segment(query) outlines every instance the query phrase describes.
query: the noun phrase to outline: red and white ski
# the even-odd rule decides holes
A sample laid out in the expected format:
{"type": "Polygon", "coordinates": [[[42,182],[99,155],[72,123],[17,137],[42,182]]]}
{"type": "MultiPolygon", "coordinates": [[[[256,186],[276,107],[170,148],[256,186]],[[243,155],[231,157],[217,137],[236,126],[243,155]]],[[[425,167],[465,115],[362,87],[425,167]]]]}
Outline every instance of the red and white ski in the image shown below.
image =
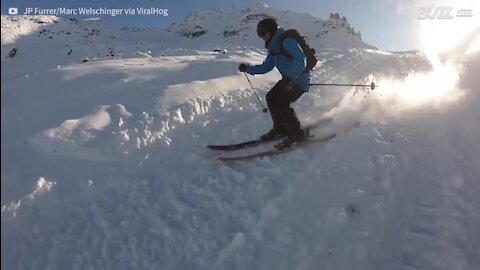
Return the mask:
{"type": "Polygon", "coordinates": [[[314,143],[326,142],[336,137],[335,133],[327,135],[318,138],[314,137],[310,138],[292,145],[293,146],[278,149],[276,148],[264,151],[246,155],[240,156],[214,156],[214,159],[225,161],[236,161],[252,159],[256,158],[260,158],[268,156],[271,156],[291,151],[302,147],[309,144],[314,143]]]}
{"type": "MultiPolygon", "coordinates": [[[[230,151],[240,150],[243,149],[248,148],[255,147],[268,143],[281,140],[282,139],[286,137],[279,137],[272,140],[265,141],[260,139],[257,139],[239,143],[234,144],[216,145],[207,145],[206,147],[211,150],[230,151]]],[[[333,119],[334,118],[328,117],[319,120],[313,123],[307,125],[302,128],[308,132],[313,129],[317,128],[323,125],[330,123],[333,119]]]]}

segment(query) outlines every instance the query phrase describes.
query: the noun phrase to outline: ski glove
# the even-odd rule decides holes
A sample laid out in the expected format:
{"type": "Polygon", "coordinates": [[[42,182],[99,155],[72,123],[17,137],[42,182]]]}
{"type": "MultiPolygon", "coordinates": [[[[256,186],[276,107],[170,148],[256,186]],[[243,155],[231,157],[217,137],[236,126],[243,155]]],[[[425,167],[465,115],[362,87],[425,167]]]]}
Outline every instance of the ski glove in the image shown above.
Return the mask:
{"type": "Polygon", "coordinates": [[[238,68],[240,72],[246,72],[247,65],[243,63],[242,62],[239,66],[239,68],[238,68]]]}

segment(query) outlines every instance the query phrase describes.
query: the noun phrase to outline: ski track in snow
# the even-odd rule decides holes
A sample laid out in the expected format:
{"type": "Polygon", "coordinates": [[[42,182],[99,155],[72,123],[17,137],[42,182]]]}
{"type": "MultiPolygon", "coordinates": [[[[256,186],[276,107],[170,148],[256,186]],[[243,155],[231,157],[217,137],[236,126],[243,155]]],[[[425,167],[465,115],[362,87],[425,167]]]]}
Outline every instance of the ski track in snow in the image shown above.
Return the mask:
{"type": "MultiPolygon", "coordinates": [[[[205,148],[206,144],[240,141],[258,136],[270,127],[269,115],[263,114],[244,78],[235,73],[235,65],[242,61],[259,62],[262,54],[238,51],[218,55],[176,50],[170,56],[95,61],[41,72],[28,78],[10,77],[2,86],[2,150],[2,190],[2,268],[9,269],[440,269],[476,269],[480,263],[479,198],[480,153],[478,126],[465,127],[464,123],[475,123],[480,115],[476,105],[480,99],[477,92],[441,109],[428,104],[415,110],[396,111],[401,104],[390,103],[381,90],[313,88],[294,105],[303,122],[313,121],[323,116],[335,116],[333,123],[318,132],[339,131],[339,136],[324,144],[315,144],[283,155],[244,162],[221,163],[212,159],[213,153],[205,148]],[[185,76],[181,78],[170,75],[182,71],[185,76]],[[358,121],[360,126],[344,131],[358,121]]],[[[403,78],[411,71],[428,71],[430,67],[423,57],[413,54],[402,55],[366,49],[334,50],[321,50],[322,62],[313,75],[313,81],[363,81],[370,76],[403,78]]],[[[278,76],[274,74],[252,79],[262,97],[278,76]]]]}
{"type": "MultiPolygon", "coordinates": [[[[220,164],[210,159],[211,153],[204,149],[204,144],[234,138],[247,138],[268,127],[269,119],[261,113],[248,91],[237,91],[230,95],[192,101],[171,112],[160,121],[161,115],[149,117],[140,112],[140,121],[124,120],[125,129],[144,128],[135,135],[139,137],[151,132],[145,123],[150,121],[152,127],[164,126],[168,131],[139,148],[127,147],[138,152],[123,157],[123,166],[107,165],[79,175],[71,172],[63,188],[55,186],[43,201],[21,207],[14,219],[9,217],[9,211],[2,212],[3,232],[9,231],[2,242],[19,244],[4,250],[5,265],[29,268],[28,261],[40,268],[83,268],[87,267],[117,269],[145,268],[178,269],[242,269],[251,267],[261,269],[312,269],[321,264],[326,269],[345,269],[354,264],[361,269],[379,269],[386,265],[397,265],[397,269],[424,269],[433,266],[439,269],[455,268],[460,261],[466,267],[477,259],[467,251],[478,249],[478,243],[469,243],[468,236],[479,232],[468,220],[477,218],[472,196],[464,199],[465,189],[477,177],[462,168],[476,165],[460,163],[438,169],[439,164],[446,164],[459,157],[454,153],[444,156],[452,150],[438,148],[439,141],[445,147],[456,147],[448,144],[448,134],[433,141],[428,136],[430,130],[442,129],[442,125],[423,127],[423,120],[407,131],[427,134],[404,134],[396,129],[397,124],[366,124],[328,143],[295,151],[287,155],[237,164],[220,164]],[[358,213],[350,214],[345,207],[348,202],[358,208],[358,213]],[[420,165],[423,170],[413,170],[420,165]],[[346,153],[362,153],[351,156],[346,153]]],[[[475,160],[476,152],[471,152],[472,157],[462,157],[467,160],[475,160]]],[[[119,144],[111,136],[107,141],[119,144]]]]}

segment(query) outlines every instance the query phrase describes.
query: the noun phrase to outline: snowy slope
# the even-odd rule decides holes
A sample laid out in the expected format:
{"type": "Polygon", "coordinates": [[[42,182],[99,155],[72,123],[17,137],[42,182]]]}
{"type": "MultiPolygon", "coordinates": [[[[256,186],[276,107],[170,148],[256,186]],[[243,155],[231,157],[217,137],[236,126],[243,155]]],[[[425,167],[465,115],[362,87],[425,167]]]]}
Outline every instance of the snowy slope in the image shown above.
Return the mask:
{"type": "MultiPolygon", "coordinates": [[[[166,29],[146,30],[116,29],[98,21],[75,21],[50,17],[30,18],[2,16],[2,57],[14,47],[19,49],[15,58],[2,58],[1,139],[2,269],[446,269],[476,269],[480,263],[479,175],[480,171],[479,82],[477,74],[480,67],[479,38],[474,39],[471,46],[443,56],[448,60],[439,65],[417,52],[383,52],[363,43],[356,34],[334,30],[317,39],[321,60],[313,75],[315,82],[376,82],[381,86],[375,90],[348,88],[314,88],[294,105],[304,123],[326,116],[334,116],[334,121],[316,132],[338,131],[339,135],[330,142],[296,150],[284,155],[246,162],[224,164],[211,159],[213,154],[205,149],[205,144],[239,141],[256,137],[269,128],[270,117],[262,113],[243,75],[237,72],[238,62],[262,62],[265,53],[254,42],[254,20],[240,23],[238,19],[263,12],[305,25],[306,32],[318,34],[327,28],[308,28],[309,23],[328,26],[343,19],[334,17],[325,21],[302,14],[305,23],[279,11],[256,5],[247,10],[197,12],[196,24],[211,31],[197,38],[178,36],[192,28],[191,17],[166,29]],[[240,35],[212,38],[226,29],[212,25],[221,16],[231,18],[231,27],[253,36],[251,40],[240,35]],[[148,31],[170,34],[158,39],[148,31]],[[224,53],[212,52],[216,47],[228,50],[224,53]],[[76,54],[67,55],[67,44],[76,54]],[[79,63],[88,56],[89,62],[79,63]]],[[[262,97],[279,77],[277,72],[250,78],[262,97]]]]}
{"type": "MultiPolygon", "coordinates": [[[[83,20],[79,21],[72,19],[60,18],[53,16],[2,16],[2,22],[1,26],[2,32],[2,48],[2,75],[9,78],[33,73],[38,71],[74,63],[80,63],[85,59],[108,59],[126,56],[148,57],[147,53],[152,48],[142,45],[152,33],[147,33],[143,30],[113,27],[100,20],[83,20]],[[22,59],[15,61],[9,61],[8,52],[13,48],[17,49],[16,59],[22,59]],[[17,66],[17,64],[29,61],[29,66],[17,66]]],[[[160,48],[161,44],[150,42],[150,44],[160,48]]],[[[151,30],[148,32],[154,32],[159,30],[151,30]]]]}

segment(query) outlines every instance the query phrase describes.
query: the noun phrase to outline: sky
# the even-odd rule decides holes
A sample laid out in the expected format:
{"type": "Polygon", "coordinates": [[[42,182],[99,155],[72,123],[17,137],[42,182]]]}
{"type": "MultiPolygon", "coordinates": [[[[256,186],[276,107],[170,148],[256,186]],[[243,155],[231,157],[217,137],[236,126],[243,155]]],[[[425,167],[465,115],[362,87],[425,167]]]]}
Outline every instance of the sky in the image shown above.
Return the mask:
{"type": "MultiPolygon", "coordinates": [[[[461,28],[463,24],[477,24],[480,28],[480,0],[300,0],[264,0],[263,2],[274,8],[310,14],[322,18],[327,18],[331,12],[337,12],[345,16],[353,27],[362,33],[363,40],[383,50],[404,50],[419,49],[422,45],[422,30],[423,24],[437,24],[436,31],[441,31],[442,24],[446,24],[450,29],[454,24],[461,28]],[[431,8],[433,13],[439,7],[452,7],[453,19],[446,22],[438,19],[419,20],[418,17],[422,9],[431,8]],[[455,16],[457,9],[472,9],[473,17],[461,18],[455,16]]],[[[154,7],[168,9],[168,16],[105,16],[101,18],[116,25],[147,28],[162,27],[174,22],[179,21],[192,12],[210,8],[242,8],[258,2],[254,0],[156,0],[61,0],[2,0],[2,14],[8,14],[8,7],[17,7],[21,14],[26,7],[50,8],[57,7],[73,8],[84,7],[134,8],[141,7],[149,8],[154,7]]]]}

